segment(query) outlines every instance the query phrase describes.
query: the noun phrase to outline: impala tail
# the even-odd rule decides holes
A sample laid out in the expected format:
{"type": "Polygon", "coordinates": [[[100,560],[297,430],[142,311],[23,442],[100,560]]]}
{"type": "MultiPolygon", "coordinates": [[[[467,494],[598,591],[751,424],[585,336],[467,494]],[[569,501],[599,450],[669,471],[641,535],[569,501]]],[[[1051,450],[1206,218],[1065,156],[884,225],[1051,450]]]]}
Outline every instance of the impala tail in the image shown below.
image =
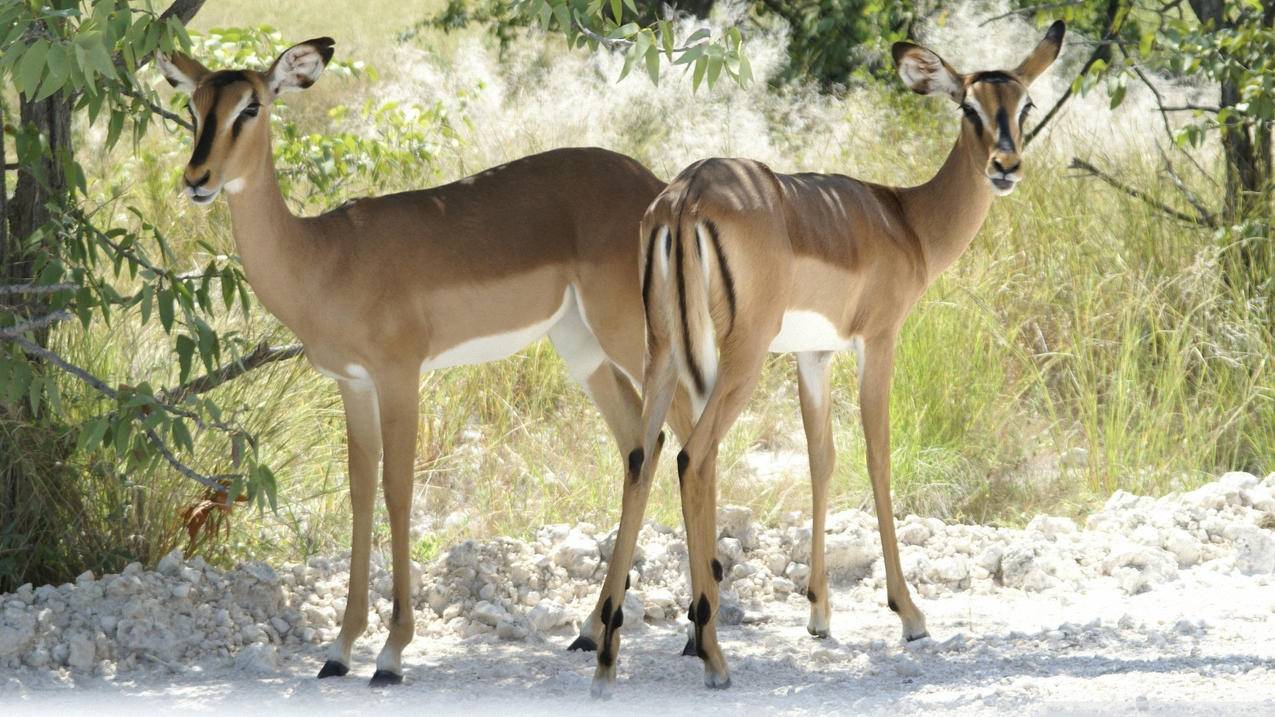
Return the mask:
{"type": "Polygon", "coordinates": [[[735,299],[733,281],[722,252],[719,227],[710,218],[702,216],[684,194],[672,200],[662,197],[652,206],[643,225],[647,239],[643,290],[648,322],[648,353],[671,352],[680,382],[688,391],[696,421],[706,404],[717,379],[719,342],[728,337],[733,319],[735,299]]]}

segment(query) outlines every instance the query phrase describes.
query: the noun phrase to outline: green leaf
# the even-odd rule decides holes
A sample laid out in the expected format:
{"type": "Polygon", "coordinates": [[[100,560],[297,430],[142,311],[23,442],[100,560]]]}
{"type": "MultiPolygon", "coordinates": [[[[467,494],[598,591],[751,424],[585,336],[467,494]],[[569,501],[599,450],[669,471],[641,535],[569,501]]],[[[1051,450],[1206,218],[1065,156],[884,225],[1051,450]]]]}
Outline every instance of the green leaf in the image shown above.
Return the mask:
{"type": "Polygon", "coordinates": [[[710,55],[708,58],[707,81],[710,88],[715,84],[722,70],[723,61],[721,57],[716,55],[710,55]]]}
{"type": "Polygon", "coordinates": [[[187,381],[191,371],[193,354],[196,347],[196,342],[187,335],[183,334],[177,337],[175,347],[179,360],[179,382],[185,383],[187,381]]]}
{"type": "Polygon", "coordinates": [[[1122,80],[1111,93],[1109,108],[1113,110],[1119,106],[1123,100],[1126,94],[1127,88],[1126,84],[1122,80]]]}
{"type": "Polygon", "coordinates": [[[68,74],[68,60],[66,50],[59,42],[50,46],[45,62],[48,70],[35,97],[37,102],[50,96],[62,88],[66,81],[68,74]]]}
{"type": "Polygon", "coordinates": [[[14,80],[18,91],[29,98],[33,97],[38,87],[38,83],[45,68],[45,61],[49,48],[49,43],[43,39],[38,39],[28,47],[23,54],[14,76],[14,80]]]}
{"type": "Polygon", "coordinates": [[[171,288],[166,288],[160,290],[157,296],[157,306],[161,323],[166,333],[171,333],[174,320],[174,302],[175,298],[171,288]]]}
{"type": "Polygon", "coordinates": [[[184,419],[178,418],[174,418],[170,425],[170,432],[174,443],[176,447],[189,451],[193,451],[194,449],[192,437],[187,427],[184,419]]]}
{"type": "Polygon", "coordinates": [[[693,91],[697,91],[705,74],[708,62],[708,58],[704,56],[700,56],[695,61],[693,73],[693,91]]]}

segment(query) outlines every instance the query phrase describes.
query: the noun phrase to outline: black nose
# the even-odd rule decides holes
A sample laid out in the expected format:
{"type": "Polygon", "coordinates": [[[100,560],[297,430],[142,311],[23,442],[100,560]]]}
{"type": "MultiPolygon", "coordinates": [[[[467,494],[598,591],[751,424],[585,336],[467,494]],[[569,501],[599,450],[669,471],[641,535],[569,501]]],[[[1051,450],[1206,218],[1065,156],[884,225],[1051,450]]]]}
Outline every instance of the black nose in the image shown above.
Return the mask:
{"type": "Polygon", "coordinates": [[[210,170],[207,170],[201,177],[192,182],[189,178],[185,178],[186,183],[191,188],[197,188],[207,183],[210,177],[210,170]]]}

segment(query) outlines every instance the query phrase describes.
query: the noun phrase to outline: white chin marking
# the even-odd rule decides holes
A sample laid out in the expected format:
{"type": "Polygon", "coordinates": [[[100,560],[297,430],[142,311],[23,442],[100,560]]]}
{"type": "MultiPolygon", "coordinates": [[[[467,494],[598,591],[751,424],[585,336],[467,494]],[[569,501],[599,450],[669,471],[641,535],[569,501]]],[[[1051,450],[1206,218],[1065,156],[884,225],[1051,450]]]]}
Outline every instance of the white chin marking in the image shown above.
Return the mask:
{"type": "Polygon", "coordinates": [[[223,189],[230,194],[237,194],[243,190],[245,182],[243,178],[238,178],[227,182],[223,185],[223,189]]]}

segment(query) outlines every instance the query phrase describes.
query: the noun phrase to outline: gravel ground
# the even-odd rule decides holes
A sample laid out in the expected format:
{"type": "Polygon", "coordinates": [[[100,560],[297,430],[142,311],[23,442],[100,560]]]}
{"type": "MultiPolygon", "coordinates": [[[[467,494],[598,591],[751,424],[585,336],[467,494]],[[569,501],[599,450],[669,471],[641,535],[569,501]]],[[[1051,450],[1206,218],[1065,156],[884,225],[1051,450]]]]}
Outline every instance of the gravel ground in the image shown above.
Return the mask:
{"type": "MultiPolygon", "coordinates": [[[[756,526],[746,508],[722,508],[719,554],[726,568],[720,633],[735,685],[725,693],[705,690],[698,660],[683,657],[686,551],[680,531],[646,525],[625,606],[624,640],[614,700],[605,708],[744,712],[1104,712],[1275,713],[1275,477],[1229,473],[1195,491],[1154,499],[1118,492],[1082,526],[1064,517],[1038,516],[1023,530],[956,524],[909,516],[898,525],[905,571],[934,638],[901,645],[899,620],[887,610],[875,518],[859,510],[830,515],[828,546],[833,595],[832,639],[816,640],[805,633],[809,524],[794,513],[779,527],[756,526]]],[[[417,637],[405,653],[406,683],[399,688],[372,692],[366,686],[390,611],[388,573],[379,557],[373,561],[371,629],[358,644],[349,677],[313,680],[345,603],[344,555],[281,568],[249,562],[225,572],[171,553],[152,572],[134,564],[118,575],[81,575],[74,584],[23,588],[0,597],[0,702],[6,714],[61,711],[132,712],[138,709],[275,712],[384,710],[441,713],[525,712],[551,714],[594,706],[588,697],[593,655],[564,651],[591,607],[615,536],[586,525],[542,528],[535,541],[464,542],[416,571],[417,637]]]]}

